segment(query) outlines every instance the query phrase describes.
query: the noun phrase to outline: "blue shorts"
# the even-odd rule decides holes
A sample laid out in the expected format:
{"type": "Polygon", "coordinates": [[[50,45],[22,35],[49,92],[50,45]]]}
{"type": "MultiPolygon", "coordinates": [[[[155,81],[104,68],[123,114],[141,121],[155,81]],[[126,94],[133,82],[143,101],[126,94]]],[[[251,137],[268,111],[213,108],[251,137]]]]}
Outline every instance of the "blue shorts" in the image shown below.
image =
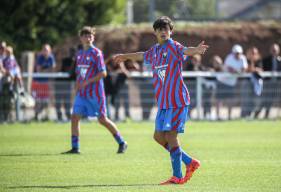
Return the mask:
{"type": "Polygon", "coordinates": [[[176,108],[162,109],[158,110],[155,122],[155,130],[159,132],[170,131],[175,130],[179,133],[183,133],[184,131],[184,127],[185,123],[188,119],[188,106],[182,106],[184,107],[176,108]]]}
{"type": "Polygon", "coordinates": [[[106,101],[104,100],[103,99],[101,103],[98,103],[96,99],[92,98],[85,98],[78,95],[76,95],[74,102],[73,109],[73,113],[71,114],[79,115],[85,117],[99,117],[106,116],[106,101]]]}

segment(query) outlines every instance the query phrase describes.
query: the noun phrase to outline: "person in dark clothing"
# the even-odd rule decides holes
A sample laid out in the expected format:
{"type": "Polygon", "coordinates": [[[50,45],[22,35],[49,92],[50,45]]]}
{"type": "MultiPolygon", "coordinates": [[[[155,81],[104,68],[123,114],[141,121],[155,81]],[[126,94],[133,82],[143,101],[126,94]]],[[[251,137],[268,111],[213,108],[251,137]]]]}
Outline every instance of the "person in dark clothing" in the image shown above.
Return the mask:
{"type": "Polygon", "coordinates": [[[241,90],[241,115],[240,113],[241,118],[252,118],[252,113],[255,111],[256,107],[260,101],[260,91],[256,89],[258,88],[255,86],[259,86],[260,89],[264,80],[258,78],[261,76],[259,74],[262,70],[262,65],[261,56],[257,47],[250,47],[246,52],[246,56],[248,63],[248,67],[246,71],[246,72],[251,74],[250,78],[244,79],[241,80],[241,84],[243,88],[241,90]]]}
{"type": "MultiPolygon", "coordinates": [[[[255,113],[255,117],[258,117],[263,107],[264,109],[265,107],[265,118],[268,118],[270,110],[274,103],[276,103],[280,96],[280,78],[275,77],[272,77],[264,79],[264,89],[262,93],[262,100],[261,104],[259,108],[255,113]]],[[[266,57],[262,60],[262,63],[263,71],[272,72],[280,72],[281,70],[281,65],[280,46],[275,43],[271,45],[270,51],[270,55],[266,57]]]]}
{"type": "Polygon", "coordinates": [[[115,110],[115,120],[119,120],[119,110],[121,102],[120,101],[122,97],[124,105],[125,111],[125,118],[130,118],[129,105],[129,98],[128,87],[126,87],[126,81],[129,77],[130,75],[130,71],[134,71],[139,70],[139,66],[134,62],[130,60],[124,62],[119,64],[120,65],[115,65],[112,63],[112,59],[110,58],[107,62],[106,61],[107,65],[108,74],[104,81],[105,83],[105,91],[106,95],[111,97],[110,99],[110,103],[114,106],[115,110]]]}
{"type": "Polygon", "coordinates": [[[62,59],[62,63],[59,72],[62,72],[69,73],[70,76],[67,78],[58,78],[56,79],[55,88],[55,105],[57,116],[57,120],[59,121],[63,121],[63,118],[62,107],[64,107],[65,115],[67,121],[70,120],[71,116],[71,93],[72,87],[71,89],[72,84],[75,80],[75,58],[76,52],[75,48],[70,48],[69,52],[69,56],[62,59]]]}

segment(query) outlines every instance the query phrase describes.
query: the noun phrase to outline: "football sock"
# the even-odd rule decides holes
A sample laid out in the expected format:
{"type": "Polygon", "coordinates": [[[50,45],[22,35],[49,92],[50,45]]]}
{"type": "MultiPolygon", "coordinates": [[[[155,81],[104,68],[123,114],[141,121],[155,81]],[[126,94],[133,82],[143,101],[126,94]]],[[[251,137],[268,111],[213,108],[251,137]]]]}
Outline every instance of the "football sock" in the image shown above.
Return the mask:
{"type": "Polygon", "coordinates": [[[181,149],[182,155],[182,161],[183,161],[185,165],[187,165],[191,163],[192,159],[186,152],[181,149]]]}
{"type": "MultiPolygon", "coordinates": [[[[191,163],[192,159],[186,152],[181,149],[183,148],[180,148],[182,153],[182,161],[183,161],[185,165],[187,165],[191,163]]],[[[167,142],[163,147],[168,151],[170,151],[170,148],[167,142]]]]}
{"type": "Polygon", "coordinates": [[[119,132],[117,132],[117,133],[113,135],[115,139],[118,144],[121,144],[125,142],[123,138],[119,132]]]}
{"type": "Polygon", "coordinates": [[[179,146],[175,147],[174,147],[170,150],[171,164],[172,162],[173,176],[174,176],[178,178],[182,178],[181,164],[182,158],[182,152],[179,146]]]}
{"type": "Polygon", "coordinates": [[[74,136],[73,134],[72,139],[72,148],[79,149],[80,147],[79,136],[74,136]]]}

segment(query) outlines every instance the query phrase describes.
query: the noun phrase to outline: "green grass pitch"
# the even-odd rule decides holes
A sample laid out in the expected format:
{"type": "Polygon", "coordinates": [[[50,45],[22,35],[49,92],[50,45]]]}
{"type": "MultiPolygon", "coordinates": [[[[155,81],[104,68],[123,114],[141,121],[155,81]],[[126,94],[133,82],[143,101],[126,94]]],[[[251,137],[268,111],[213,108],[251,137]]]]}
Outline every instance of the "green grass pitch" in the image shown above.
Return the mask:
{"type": "Polygon", "coordinates": [[[118,126],[129,145],[127,154],[116,155],[117,145],[113,138],[106,130],[96,123],[82,123],[81,138],[81,155],[63,155],[59,153],[69,149],[70,145],[70,124],[41,123],[0,125],[0,191],[83,191],[110,191],[119,192],[130,191],[134,192],[143,191],[151,192],[156,191],[163,192],[167,191],[214,192],[244,192],[248,191],[257,192],[266,192],[281,191],[281,121],[234,121],[230,122],[190,122],[186,124],[185,134],[180,135],[181,144],[184,150],[201,161],[202,165],[189,182],[184,185],[160,186],[156,184],[171,177],[171,170],[169,154],[152,140],[154,126],[153,122],[141,122],[119,123],[118,126]]]}

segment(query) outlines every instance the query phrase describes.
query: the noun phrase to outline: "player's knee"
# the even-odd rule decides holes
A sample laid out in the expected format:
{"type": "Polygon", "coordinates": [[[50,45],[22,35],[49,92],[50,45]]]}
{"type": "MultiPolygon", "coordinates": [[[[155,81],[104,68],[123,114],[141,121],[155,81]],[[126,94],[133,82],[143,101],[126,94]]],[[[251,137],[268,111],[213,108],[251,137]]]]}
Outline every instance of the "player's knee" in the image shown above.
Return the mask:
{"type": "Polygon", "coordinates": [[[71,117],[71,121],[74,122],[76,122],[80,120],[80,117],[77,115],[73,114],[71,117]]]}
{"type": "Polygon", "coordinates": [[[104,117],[99,117],[98,120],[99,123],[103,125],[105,125],[107,122],[108,121],[106,117],[102,116],[104,117]]]}
{"type": "Polygon", "coordinates": [[[156,142],[159,142],[159,136],[156,134],[155,135],[154,133],[153,138],[156,142]]]}

